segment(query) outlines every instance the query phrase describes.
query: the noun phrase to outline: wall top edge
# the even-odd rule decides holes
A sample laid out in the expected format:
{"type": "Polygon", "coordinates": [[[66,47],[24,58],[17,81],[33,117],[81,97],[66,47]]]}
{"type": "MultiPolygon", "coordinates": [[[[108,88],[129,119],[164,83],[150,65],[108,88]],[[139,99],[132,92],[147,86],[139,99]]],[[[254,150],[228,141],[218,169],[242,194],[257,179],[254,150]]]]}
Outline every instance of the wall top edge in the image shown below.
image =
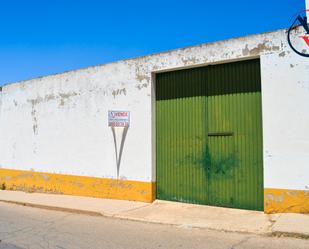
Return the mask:
{"type": "Polygon", "coordinates": [[[165,51],[132,58],[101,64],[96,65],[78,69],[66,71],[48,75],[37,77],[31,79],[23,80],[15,82],[7,83],[0,87],[1,91],[6,90],[9,88],[16,86],[16,87],[20,84],[26,84],[30,83],[34,81],[39,81],[55,77],[63,76],[74,73],[80,73],[92,70],[94,71],[100,68],[112,65],[115,65],[123,63],[136,63],[140,61],[147,61],[161,56],[172,55],[173,53],[177,53],[187,51],[192,49],[205,48],[209,48],[217,45],[224,44],[228,45],[230,43],[252,40],[257,39],[267,39],[267,37],[285,34],[287,31],[287,29],[281,29],[273,31],[255,34],[247,35],[233,38],[206,43],[204,43],[186,47],[173,49],[165,51]]]}

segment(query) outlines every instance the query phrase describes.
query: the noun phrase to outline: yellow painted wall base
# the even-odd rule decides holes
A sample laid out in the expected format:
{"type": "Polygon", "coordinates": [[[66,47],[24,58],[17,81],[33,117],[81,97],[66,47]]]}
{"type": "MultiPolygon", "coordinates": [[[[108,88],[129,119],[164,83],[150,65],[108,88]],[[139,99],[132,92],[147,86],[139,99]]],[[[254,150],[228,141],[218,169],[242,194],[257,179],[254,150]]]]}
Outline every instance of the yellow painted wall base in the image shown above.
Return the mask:
{"type": "MultiPolygon", "coordinates": [[[[125,180],[119,180],[104,178],[89,177],[81,176],[58,174],[44,173],[29,171],[13,170],[0,168],[0,189],[13,190],[18,190],[28,192],[36,192],[62,194],[93,197],[150,202],[154,201],[156,197],[155,191],[156,187],[154,182],[145,182],[125,180]]],[[[266,188],[264,191],[264,213],[309,213],[309,191],[299,190],[277,189],[272,189],[266,188]]]]}
{"type": "Polygon", "coordinates": [[[155,183],[124,180],[119,180],[103,178],[89,177],[69,175],[44,173],[6,169],[0,168],[0,189],[13,190],[17,190],[29,192],[37,192],[61,194],[84,196],[115,199],[140,201],[145,202],[152,202],[155,198],[155,183]]]}
{"type": "Polygon", "coordinates": [[[309,191],[299,190],[277,189],[270,189],[266,188],[264,191],[264,212],[267,213],[309,213],[309,191]]]}

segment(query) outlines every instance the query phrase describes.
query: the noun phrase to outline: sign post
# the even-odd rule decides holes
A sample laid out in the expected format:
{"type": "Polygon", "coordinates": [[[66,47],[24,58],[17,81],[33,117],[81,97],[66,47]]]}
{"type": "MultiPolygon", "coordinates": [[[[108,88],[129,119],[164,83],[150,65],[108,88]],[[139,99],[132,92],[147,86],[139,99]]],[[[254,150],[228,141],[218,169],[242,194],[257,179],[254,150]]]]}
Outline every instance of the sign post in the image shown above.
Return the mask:
{"type": "Polygon", "coordinates": [[[120,164],[125,140],[128,129],[130,125],[130,112],[128,111],[108,111],[108,126],[112,128],[111,129],[113,134],[115,150],[116,159],[117,173],[117,179],[119,178],[120,164]]]}

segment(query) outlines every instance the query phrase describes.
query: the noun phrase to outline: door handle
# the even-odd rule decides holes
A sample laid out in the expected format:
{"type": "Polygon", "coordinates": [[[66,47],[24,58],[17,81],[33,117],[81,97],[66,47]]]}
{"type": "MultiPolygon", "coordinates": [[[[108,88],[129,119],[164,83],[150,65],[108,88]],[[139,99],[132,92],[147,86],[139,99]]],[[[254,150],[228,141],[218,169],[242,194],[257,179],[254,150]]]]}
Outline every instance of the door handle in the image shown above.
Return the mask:
{"type": "Polygon", "coordinates": [[[208,136],[233,136],[234,134],[234,132],[210,132],[209,131],[208,136]]]}

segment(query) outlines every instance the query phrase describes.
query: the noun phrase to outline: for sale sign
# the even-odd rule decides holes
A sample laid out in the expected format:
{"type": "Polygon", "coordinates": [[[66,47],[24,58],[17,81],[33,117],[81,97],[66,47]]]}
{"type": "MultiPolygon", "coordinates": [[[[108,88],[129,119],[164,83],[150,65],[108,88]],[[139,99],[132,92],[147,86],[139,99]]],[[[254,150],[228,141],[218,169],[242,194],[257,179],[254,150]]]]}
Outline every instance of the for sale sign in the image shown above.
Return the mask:
{"type": "Polygon", "coordinates": [[[108,111],[108,125],[111,127],[129,127],[130,123],[130,112],[128,111],[108,111]]]}

